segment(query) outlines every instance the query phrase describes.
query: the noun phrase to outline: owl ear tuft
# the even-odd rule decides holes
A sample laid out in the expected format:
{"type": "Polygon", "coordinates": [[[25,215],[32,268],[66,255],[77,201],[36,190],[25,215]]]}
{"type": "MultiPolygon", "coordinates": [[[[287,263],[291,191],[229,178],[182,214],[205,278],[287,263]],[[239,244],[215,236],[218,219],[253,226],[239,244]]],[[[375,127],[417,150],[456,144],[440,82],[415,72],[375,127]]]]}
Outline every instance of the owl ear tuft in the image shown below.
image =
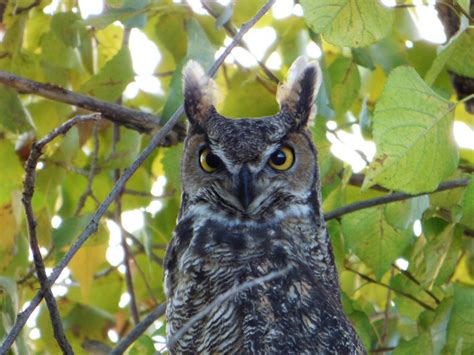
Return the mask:
{"type": "Polygon", "coordinates": [[[206,75],[202,67],[197,62],[190,60],[185,66],[183,70],[183,81],[184,103],[185,111],[190,122],[199,124],[204,122],[209,117],[210,109],[214,107],[215,99],[215,82],[206,75]]]}
{"type": "Polygon", "coordinates": [[[310,60],[306,57],[300,55],[291,66],[288,72],[287,81],[279,86],[277,94],[277,98],[282,112],[289,113],[294,120],[293,124],[295,128],[307,127],[309,120],[315,112],[316,108],[313,104],[315,96],[319,90],[322,80],[321,68],[316,60],[310,60]]]}

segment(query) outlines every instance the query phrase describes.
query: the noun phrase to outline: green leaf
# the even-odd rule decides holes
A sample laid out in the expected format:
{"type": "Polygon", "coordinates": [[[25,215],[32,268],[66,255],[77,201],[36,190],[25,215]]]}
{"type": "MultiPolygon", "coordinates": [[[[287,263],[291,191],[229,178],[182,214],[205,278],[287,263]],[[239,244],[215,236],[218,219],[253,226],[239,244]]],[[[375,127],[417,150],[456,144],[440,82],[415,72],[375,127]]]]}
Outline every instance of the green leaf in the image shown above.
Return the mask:
{"type": "Polygon", "coordinates": [[[367,98],[366,96],[363,100],[361,110],[359,114],[359,123],[363,137],[366,139],[371,139],[373,138],[372,134],[373,112],[369,107],[367,98]]]}
{"type": "Polygon", "coordinates": [[[304,10],[304,16],[308,24],[312,30],[318,33],[322,33],[325,39],[329,42],[337,46],[364,47],[373,43],[385,37],[388,33],[392,25],[394,17],[392,10],[385,7],[377,0],[367,0],[363,1],[353,0],[301,0],[301,4],[304,10]]]}
{"type": "Polygon", "coordinates": [[[448,58],[447,63],[447,68],[452,71],[460,75],[468,77],[474,77],[474,51],[471,49],[474,48],[474,28],[467,28],[464,32],[459,35],[455,40],[446,50],[450,52],[449,60],[448,58]]]}
{"type": "Polygon", "coordinates": [[[209,40],[205,32],[200,25],[195,19],[186,22],[186,26],[188,37],[187,53],[186,58],[180,61],[177,66],[172,77],[168,93],[168,99],[163,109],[161,117],[164,122],[170,118],[183,101],[182,84],[182,69],[184,65],[188,60],[192,59],[200,63],[204,70],[208,70],[214,61],[215,48],[209,40]]]}
{"type": "Polygon", "coordinates": [[[51,29],[55,34],[66,46],[71,47],[76,47],[80,44],[79,29],[80,24],[80,19],[79,15],[72,12],[61,12],[54,15],[51,20],[51,29]]]}
{"type": "Polygon", "coordinates": [[[232,18],[234,22],[237,26],[241,26],[245,22],[249,21],[258,11],[265,3],[265,0],[254,0],[252,1],[236,1],[234,4],[233,14],[232,18]]]}
{"type": "Polygon", "coordinates": [[[380,279],[383,275],[390,267],[391,263],[401,255],[412,239],[411,234],[403,231],[398,231],[389,224],[384,218],[383,208],[371,208],[352,213],[347,215],[342,218],[342,228],[346,244],[360,259],[374,271],[376,277],[380,279]]]}
{"type": "Polygon", "coordinates": [[[471,49],[474,44],[474,29],[466,29],[465,31],[458,35],[451,38],[449,43],[444,50],[440,52],[432,64],[425,76],[425,80],[429,85],[433,84],[445,66],[458,74],[470,77],[474,77],[474,55],[471,49]]]}
{"type": "Polygon", "coordinates": [[[429,206],[429,197],[425,195],[405,200],[398,202],[387,204],[385,207],[385,216],[387,220],[390,224],[396,228],[402,229],[406,229],[412,226],[415,221],[421,218],[424,212],[429,206]]]}
{"type": "Polygon", "coordinates": [[[463,216],[461,222],[470,228],[474,230],[474,175],[471,175],[470,181],[465,193],[463,201],[463,216]]]}
{"type": "Polygon", "coordinates": [[[79,61],[77,54],[73,48],[68,46],[52,31],[46,33],[42,36],[41,43],[41,56],[42,60],[50,66],[57,67],[64,69],[73,69],[78,65],[79,61]]]}
{"type": "Polygon", "coordinates": [[[176,63],[182,60],[186,54],[188,42],[189,44],[188,37],[189,33],[185,30],[183,14],[171,12],[172,13],[165,13],[161,16],[157,17],[156,20],[150,22],[146,29],[146,33],[160,46],[160,50],[165,49],[171,53],[176,63]]]}
{"type": "Polygon", "coordinates": [[[364,182],[363,188],[367,188],[377,183],[387,188],[399,190],[409,193],[416,193],[434,191],[442,180],[453,173],[458,163],[458,152],[452,133],[453,111],[454,105],[434,93],[418,75],[414,69],[406,67],[400,67],[392,71],[381,97],[377,103],[373,121],[373,132],[374,140],[377,146],[377,154],[370,166],[364,182]]]}
{"type": "Polygon", "coordinates": [[[29,116],[18,96],[15,91],[1,84],[0,85],[0,125],[9,131],[16,133],[22,133],[32,129],[33,125],[29,116]]]}
{"type": "Polygon", "coordinates": [[[36,130],[38,138],[42,138],[67,119],[72,111],[71,106],[53,101],[49,100],[38,100],[27,106],[27,108],[33,120],[36,130]]]}
{"type": "Polygon", "coordinates": [[[448,326],[448,337],[447,348],[448,352],[453,353],[472,354],[474,350],[474,288],[460,285],[454,285],[454,302],[452,311],[448,326]]]}
{"type": "Polygon", "coordinates": [[[219,112],[228,117],[258,117],[275,114],[278,110],[278,106],[273,94],[266,90],[257,82],[256,77],[247,75],[239,71],[234,74],[228,81],[227,94],[222,102],[218,104],[217,108],[219,112]]]}
{"type": "Polygon", "coordinates": [[[439,232],[436,230],[440,227],[438,225],[433,227],[428,224],[438,224],[438,220],[428,220],[422,225],[425,227],[424,232],[426,239],[426,245],[424,245],[421,252],[423,256],[421,260],[415,263],[415,270],[412,272],[424,288],[430,286],[435,282],[444,263],[453,240],[454,225],[449,225],[439,232]],[[435,230],[431,230],[431,228],[435,228],[435,230]]]}
{"type": "Polygon", "coordinates": [[[372,70],[375,69],[375,65],[372,59],[371,54],[368,48],[352,48],[352,53],[354,60],[357,64],[372,70]]]}
{"type": "Polygon", "coordinates": [[[328,67],[328,72],[330,79],[330,95],[333,109],[339,114],[345,113],[351,106],[358,94],[360,87],[360,75],[356,64],[349,58],[339,57],[328,67]]]}
{"type": "Polygon", "coordinates": [[[60,226],[56,229],[53,230],[53,241],[56,248],[60,249],[72,243],[72,242],[87,225],[91,219],[92,215],[84,215],[75,217],[71,217],[67,219],[64,219],[60,226]]]}
{"type": "Polygon", "coordinates": [[[454,231],[450,245],[448,250],[444,258],[444,261],[438,273],[438,275],[434,283],[434,286],[441,286],[450,280],[455,271],[459,261],[460,256],[463,250],[462,247],[462,229],[458,225],[454,231]]]}
{"type": "Polygon", "coordinates": [[[34,51],[41,46],[41,39],[42,35],[49,31],[50,26],[51,16],[46,15],[43,11],[34,10],[30,12],[30,17],[26,24],[26,28],[24,40],[24,47],[32,51],[34,51]]]}
{"type": "Polygon", "coordinates": [[[111,102],[116,101],[122,94],[126,87],[134,78],[134,74],[129,49],[126,47],[122,49],[109,61],[105,65],[97,74],[93,76],[81,87],[80,91],[94,97],[111,102]]]}
{"type": "Polygon", "coordinates": [[[0,206],[11,200],[13,190],[18,189],[22,186],[24,171],[23,167],[19,160],[11,143],[5,139],[0,139],[0,179],[0,206]]]}
{"type": "Polygon", "coordinates": [[[409,341],[401,340],[399,344],[393,353],[395,355],[405,355],[420,354],[424,353],[427,354],[432,353],[432,345],[431,336],[429,332],[423,331],[418,336],[414,338],[409,341]]]}
{"type": "Polygon", "coordinates": [[[180,188],[180,165],[181,157],[183,150],[183,144],[179,144],[172,147],[167,148],[163,148],[164,152],[164,155],[161,162],[164,168],[165,175],[168,182],[172,184],[176,188],[180,188]]]}
{"type": "Polygon", "coordinates": [[[141,141],[142,137],[140,133],[135,131],[129,130],[125,130],[121,132],[121,136],[119,141],[115,148],[114,153],[110,156],[110,160],[106,162],[109,168],[125,168],[132,164],[138,155],[140,151],[141,141]]]}

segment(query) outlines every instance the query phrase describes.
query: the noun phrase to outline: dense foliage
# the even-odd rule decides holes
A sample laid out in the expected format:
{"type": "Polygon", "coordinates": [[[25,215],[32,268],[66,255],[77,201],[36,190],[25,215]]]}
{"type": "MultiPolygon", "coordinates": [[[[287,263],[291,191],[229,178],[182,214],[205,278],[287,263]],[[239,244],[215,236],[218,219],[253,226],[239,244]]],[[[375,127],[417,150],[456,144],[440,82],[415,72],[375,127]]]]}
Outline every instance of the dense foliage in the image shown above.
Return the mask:
{"type": "MultiPolygon", "coordinates": [[[[474,130],[474,118],[458,99],[449,75],[474,78],[474,31],[468,17],[469,1],[448,1],[453,16],[461,18],[456,34],[443,46],[422,40],[414,21],[415,6],[408,0],[390,9],[377,0],[300,0],[295,14],[276,18],[270,10],[254,28],[271,28],[276,35],[260,62],[269,64],[276,56],[282,60],[270,73],[266,64],[243,66],[236,60],[223,64],[216,77],[221,97],[217,110],[232,117],[272,115],[278,110],[274,92],[294,59],[316,45],[320,47],[324,84],[317,99],[318,113],[313,131],[319,154],[325,213],[357,202],[382,197],[396,191],[411,194],[427,194],[359,210],[328,221],[343,293],[343,304],[368,350],[414,353],[474,353],[474,151],[457,146],[453,133],[453,121],[461,121],[474,130]],[[359,174],[332,153],[332,144],[346,133],[358,132],[358,127],[367,141],[375,142],[376,154],[372,158],[354,146],[351,153],[369,164],[359,174]],[[432,194],[443,181],[462,181],[461,186],[432,194]]],[[[208,68],[240,26],[254,16],[265,1],[238,0],[225,6],[211,1],[202,1],[207,11],[197,12],[185,1],[107,0],[103,13],[84,19],[75,0],[16,0],[0,1],[0,70],[39,82],[53,84],[108,102],[120,102],[125,106],[156,114],[164,124],[182,102],[181,68],[191,58],[208,68]],[[136,75],[127,43],[131,28],[138,28],[156,45],[162,58],[153,72],[163,91],[157,94],[139,90],[136,95],[122,95],[136,75]]],[[[69,342],[77,353],[108,348],[131,330],[136,320],[164,301],[162,260],[176,220],[180,197],[179,162],[182,145],[175,139],[170,146],[157,148],[127,183],[126,188],[98,225],[98,229],[74,257],[53,289],[69,342]]],[[[37,168],[32,206],[37,222],[37,233],[47,272],[59,262],[112,189],[119,174],[135,160],[151,136],[104,120],[80,123],[47,145],[37,168]]],[[[18,313],[40,288],[29,251],[29,235],[22,203],[24,165],[34,141],[44,137],[69,118],[88,111],[62,102],[27,93],[9,84],[0,86],[0,338],[9,332],[18,313]]],[[[59,348],[54,338],[48,311],[43,302],[13,346],[12,353],[58,353],[59,348]]],[[[151,353],[164,347],[164,318],[154,324],[132,347],[131,354],[151,353]]]]}

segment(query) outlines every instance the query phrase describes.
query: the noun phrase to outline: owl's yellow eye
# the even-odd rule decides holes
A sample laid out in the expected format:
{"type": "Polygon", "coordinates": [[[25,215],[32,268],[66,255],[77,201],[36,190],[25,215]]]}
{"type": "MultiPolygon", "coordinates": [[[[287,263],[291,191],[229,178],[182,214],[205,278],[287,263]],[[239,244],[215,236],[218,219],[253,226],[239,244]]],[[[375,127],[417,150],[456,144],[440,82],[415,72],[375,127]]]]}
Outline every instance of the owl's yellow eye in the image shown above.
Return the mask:
{"type": "Polygon", "coordinates": [[[283,171],[288,170],[293,165],[294,161],[294,154],[292,149],[286,146],[283,146],[275,151],[270,157],[268,162],[271,167],[276,170],[283,171]]]}
{"type": "Polygon", "coordinates": [[[219,157],[211,152],[209,148],[204,148],[200,153],[199,159],[201,168],[206,172],[208,173],[212,173],[216,171],[218,169],[222,162],[219,157]]]}

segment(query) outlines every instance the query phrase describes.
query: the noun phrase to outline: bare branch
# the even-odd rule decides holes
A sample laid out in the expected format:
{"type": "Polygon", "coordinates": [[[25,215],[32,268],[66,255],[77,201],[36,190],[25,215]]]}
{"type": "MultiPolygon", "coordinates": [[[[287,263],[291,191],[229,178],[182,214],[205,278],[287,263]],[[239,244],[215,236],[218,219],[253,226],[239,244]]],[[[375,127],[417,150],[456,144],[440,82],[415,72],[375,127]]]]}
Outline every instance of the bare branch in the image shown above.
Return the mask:
{"type": "Polygon", "coordinates": [[[41,285],[41,289],[44,294],[50,316],[55,338],[59,346],[65,354],[73,354],[73,351],[65,335],[56,301],[52,293],[45,270],[44,262],[41,253],[36,231],[37,224],[32,205],[32,200],[34,192],[36,173],[36,167],[41,156],[44,146],[50,142],[60,134],[64,134],[71,128],[78,123],[93,120],[98,120],[99,114],[84,116],[77,116],[69,120],[54,130],[43,139],[33,144],[31,151],[25,166],[25,170],[24,189],[22,201],[24,206],[27,222],[31,249],[38,279],[41,285]]]}
{"type": "Polygon", "coordinates": [[[436,190],[428,192],[412,195],[400,192],[396,192],[388,195],[354,203],[335,210],[329,212],[324,215],[325,220],[337,219],[344,215],[360,210],[384,204],[386,204],[416,197],[434,193],[448,190],[468,186],[469,180],[467,179],[462,179],[458,180],[453,180],[446,182],[440,184],[436,190]]]}
{"type": "MultiPolygon", "coordinates": [[[[89,236],[97,231],[99,221],[106,212],[111,204],[122,191],[126,183],[151,153],[160,145],[176,124],[179,118],[184,111],[182,104],[164,125],[153,137],[147,146],[129,168],[125,169],[108,196],[101,204],[89,223],[79,236],[76,241],[66,253],[53,270],[48,279],[48,286],[52,285],[57,279],[62,271],[85,242],[89,236]]],[[[13,326],[8,333],[0,347],[0,354],[6,353],[10,348],[28,319],[44,297],[44,293],[41,289],[33,298],[28,306],[23,312],[19,313],[13,326]]],[[[242,25],[242,27],[229,45],[214,63],[208,73],[209,76],[214,76],[226,58],[248,30],[271,8],[275,0],[268,0],[267,2],[250,21],[242,25]]],[[[11,75],[0,71],[0,83],[4,74],[11,75]]],[[[136,111],[132,110],[135,115],[136,111]]]]}
{"type": "Polygon", "coordinates": [[[162,304],[158,306],[130,331],[130,333],[120,341],[117,345],[108,355],[120,355],[124,353],[128,347],[144,333],[153,322],[165,313],[166,308],[166,304],[162,304]]]}
{"type": "Polygon", "coordinates": [[[196,322],[208,315],[211,311],[239,293],[246,290],[265,283],[280,277],[287,273],[292,268],[291,264],[282,270],[273,272],[269,274],[243,283],[229,290],[215,298],[214,301],[209,304],[203,309],[192,317],[168,340],[167,346],[169,350],[174,346],[181,336],[185,334],[196,322]]]}
{"type": "Polygon", "coordinates": [[[45,84],[26,79],[4,71],[0,71],[0,83],[10,87],[21,93],[26,93],[38,95],[53,100],[73,105],[91,111],[102,113],[104,118],[140,132],[150,132],[159,128],[160,118],[148,113],[139,111],[124,107],[120,105],[99,100],[95,98],[74,92],[52,84],[45,84]]]}

